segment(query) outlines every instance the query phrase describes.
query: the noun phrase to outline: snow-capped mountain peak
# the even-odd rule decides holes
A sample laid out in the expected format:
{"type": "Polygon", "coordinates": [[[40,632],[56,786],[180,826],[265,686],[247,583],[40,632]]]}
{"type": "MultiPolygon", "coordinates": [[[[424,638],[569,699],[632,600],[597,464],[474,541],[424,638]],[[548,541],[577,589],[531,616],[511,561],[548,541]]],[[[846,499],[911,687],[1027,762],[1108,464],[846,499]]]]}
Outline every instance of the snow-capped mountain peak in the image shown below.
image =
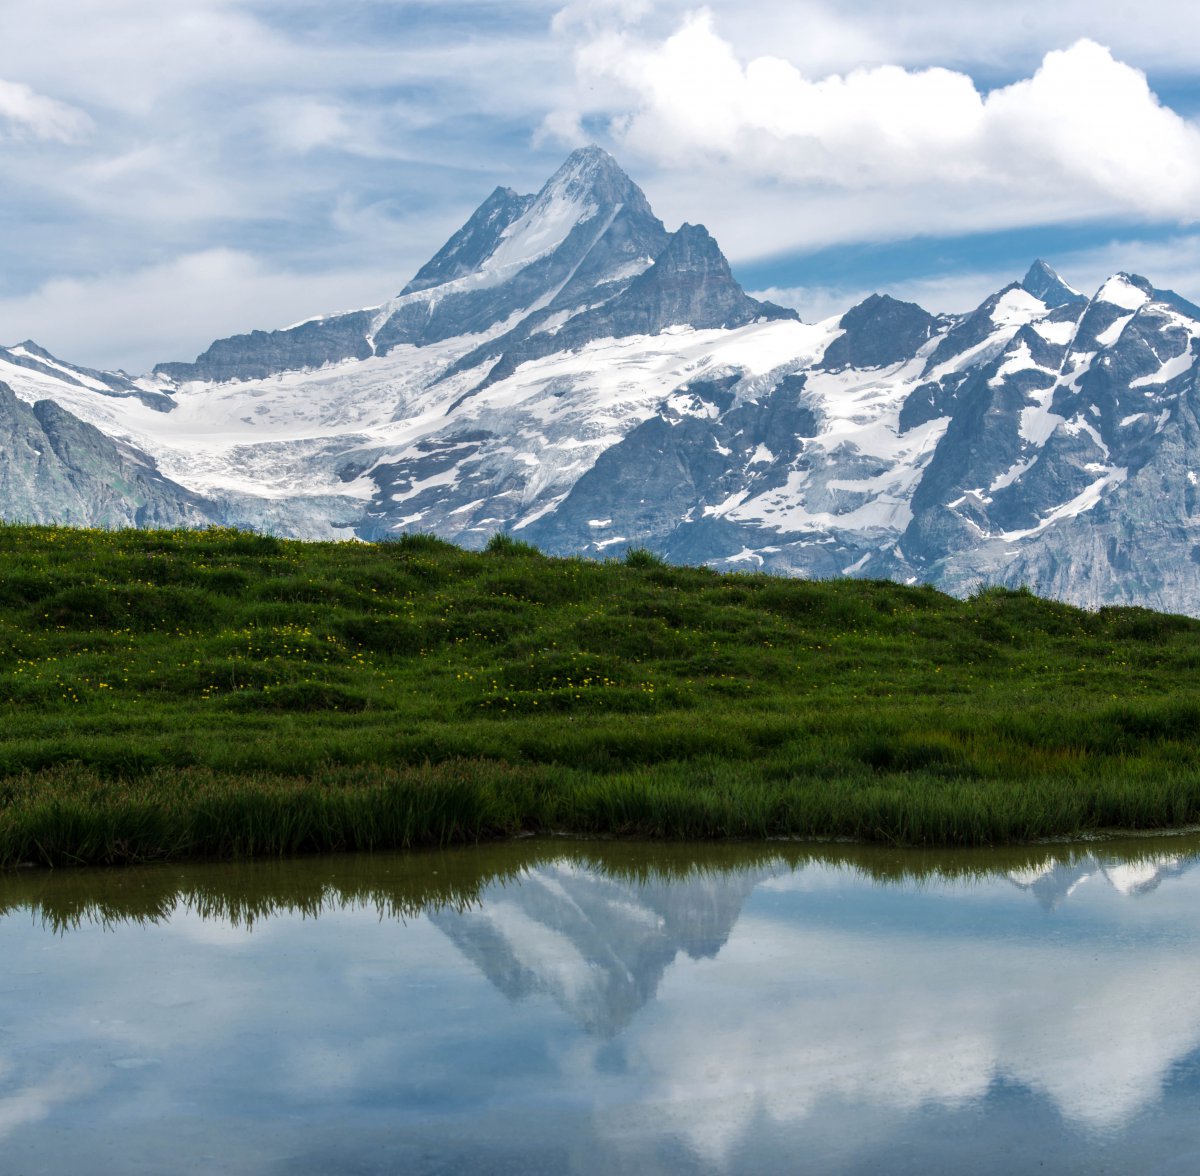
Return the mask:
{"type": "Polygon", "coordinates": [[[1095,296],[1094,301],[1109,304],[1130,311],[1135,311],[1153,299],[1155,293],[1149,281],[1143,277],[1121,272],[1108,279],[1101,287],[1095,296]]]}
{"type": "Polygon", "coordinates": [[[404,346],[424,347],[463,338],[459,356],[486,340],[508,333],[533,315],[569,315],[615,295],[652,264],[667,243],[667,232],[651,211],[643,193],[606,152],[594,147],[575,150],[535,196],[522,196],[507,188],[496,188],[464,224],[405,287],[401,294],[383,306],[313,319],[284,330],[254,332],[217,341],[193,363],[159,364],[154,374],[169,382],[248,380],[382,355],[404,346]]]}
{"type": "Polygon", "coordinates": [[[536,202],[546,208],[561,204],[573,205],[579,207],[593,205],[599,208],[610,208],[630,202],[646,203],[644,194],[608,152],[594,144],[574,150],[559,168],[546,182],[536,197],[536,202]]]}
{"type": "Polygon", "coordinates": [[[1036,259],[1019,285],[1048,307],[1056,307],[1075,302],[1086,301],[1086,296],[1064,281],[1057,272],[1042,259],[1036,259]]]}
{"type": "Polygon", "coordinates": [[[577,229],[599,219],[607,226],[626,204],[641,205],[639,211],[650,215],[644,196],[608,153],[597,147],[587,147],[574,151],[534,197],[519,197],[505,189],[503,213],[524,203],[524,209],[499,230],[493,250],[475,267],[478,273],[503,275],[553,253],[577,229]]]}

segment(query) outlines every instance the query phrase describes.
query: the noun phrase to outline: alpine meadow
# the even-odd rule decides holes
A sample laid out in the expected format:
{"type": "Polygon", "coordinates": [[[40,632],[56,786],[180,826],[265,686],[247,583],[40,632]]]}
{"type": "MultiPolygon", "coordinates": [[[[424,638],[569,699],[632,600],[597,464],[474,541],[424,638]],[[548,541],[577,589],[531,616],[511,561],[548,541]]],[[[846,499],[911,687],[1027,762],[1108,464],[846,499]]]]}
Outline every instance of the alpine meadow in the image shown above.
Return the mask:
{"type": "Polygon", "coordinates": [[[1196,686],[1200,622],[1126,606],[1087,611],[1008,588],[984,588],[965,600],[885,581],[808,581],[671,566],[642,548],[617,561],[552,558],[502,534],[474,553],[421,534],[382,543],[305,543],[238,531],[112,532],[8,526],[0,529],[3,739],[0,743],[0,865],[111,863],[407,847],[539,832],[679,838],[848,837],[906,844],[979,845],[1116,828],[1158,828],[1200,821],[1200,693],[1196,686]]]}

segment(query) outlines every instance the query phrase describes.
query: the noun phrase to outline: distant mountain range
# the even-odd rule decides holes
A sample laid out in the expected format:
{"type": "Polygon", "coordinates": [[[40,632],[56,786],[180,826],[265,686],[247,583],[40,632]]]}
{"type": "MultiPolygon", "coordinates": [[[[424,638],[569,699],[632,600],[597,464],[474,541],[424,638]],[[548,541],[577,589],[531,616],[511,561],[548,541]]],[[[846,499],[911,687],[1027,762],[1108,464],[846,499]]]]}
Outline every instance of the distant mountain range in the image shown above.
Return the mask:
{"type": "Polygon", "coordinates": [[[698,224],[667,232],[637,186],[605,151],[577,150],[535,196],[499,187],[393,300],[383,305],[216,341],[192,363],[161,363],[146,377],[92,371],[60,361],[30,341],[0,351],[0,518],[103,526],[244,525],[292,536],[380,538],[419,529],[474,547],[503,530],[553,552],[607,557],[643,545],[674,561],[815,577],[854,576],[930,582],[958,594],[989,584],[1021,585],[1080,604],[1131,603],[1200,615],[1200,406],[1196,370],[1200,308],[1136,275],[1116,274],[1088,298],[1040,262],[967,315],[938,315],[879,294],[815,326],[742,291],[714,239],[698,224]]]}

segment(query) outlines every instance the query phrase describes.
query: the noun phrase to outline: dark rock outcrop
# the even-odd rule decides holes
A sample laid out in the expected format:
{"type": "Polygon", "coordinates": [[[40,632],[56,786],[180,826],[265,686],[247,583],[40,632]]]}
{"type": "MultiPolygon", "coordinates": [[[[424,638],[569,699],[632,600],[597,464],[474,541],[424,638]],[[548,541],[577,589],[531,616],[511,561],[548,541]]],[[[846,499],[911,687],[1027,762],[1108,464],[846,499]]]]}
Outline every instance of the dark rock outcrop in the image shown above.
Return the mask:
{"type": "Polygon", "coordinates": [[[916,304],[899,301],[886,295],[874,294],[846,313],[838,323],[843,332],[827,348],[820,365],[824,369],[839,370],[851,367],[861,369],[885,367],[911,358],[933,336],[938,320],[916,304]]]}
{"type": "Polygon", "coordinates": [[[349,359],[364,359],[375,353],[367,337],[373,316],[367,310],[310,321],[288,329],[267,332],[259,330],[215,341],[194,363],[163,363],[154,368],[155,374],[179,383],[195,380],[218,382],[264,378],[282,371],[311,369],[349,359]]]}
{"type": "Polygon", "coordinates": [[[1085,296],[1068,285],[1045,261],[1038,259],[1033,263],[1020,284],[1024,289],[1049,307],[1056,307],[1077,303],[1082,304],[1088,300],[1085,296]]]}

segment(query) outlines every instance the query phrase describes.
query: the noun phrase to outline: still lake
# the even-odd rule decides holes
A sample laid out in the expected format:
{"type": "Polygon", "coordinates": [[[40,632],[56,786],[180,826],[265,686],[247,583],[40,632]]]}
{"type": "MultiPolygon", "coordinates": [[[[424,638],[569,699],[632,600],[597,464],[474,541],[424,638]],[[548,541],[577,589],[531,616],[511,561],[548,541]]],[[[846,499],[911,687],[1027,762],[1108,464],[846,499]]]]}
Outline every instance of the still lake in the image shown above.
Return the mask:
{"type": "Polygon", "coordinates": [[[230,865],[0,875],[0,1174],[137,1173],[831,1173],[1198,1172],[1200,1167],[1200,838],[1192,836],[942,854],[831,845],[684,846],[532,840],[462,851],[230,865]]]}

